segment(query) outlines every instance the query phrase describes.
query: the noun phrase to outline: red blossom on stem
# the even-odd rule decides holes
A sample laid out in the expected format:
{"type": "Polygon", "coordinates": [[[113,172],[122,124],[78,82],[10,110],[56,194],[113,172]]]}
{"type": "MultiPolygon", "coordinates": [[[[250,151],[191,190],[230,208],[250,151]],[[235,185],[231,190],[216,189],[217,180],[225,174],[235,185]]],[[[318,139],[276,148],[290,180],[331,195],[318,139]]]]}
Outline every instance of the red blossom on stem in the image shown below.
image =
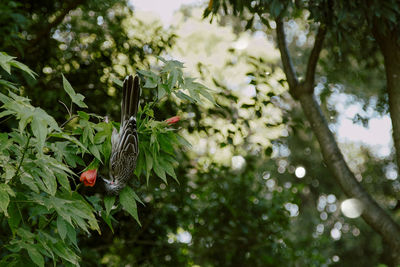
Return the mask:
{"type": "Polygon", "coordinates": [[[97,176],[97,169],[90,169],[92,170],[88,170],[82,173],[80,177],[80,181],[84,183],[85,186],[88,186],[93,187],[95,184],[97,176]]]}
{"type": "Polygon", "coordinates": [[[166,120],[165,120],[169,126],[170,125],[171,125],[176,123],[180,121],[180,116],[176,116],[169,118],[166,120]]]}

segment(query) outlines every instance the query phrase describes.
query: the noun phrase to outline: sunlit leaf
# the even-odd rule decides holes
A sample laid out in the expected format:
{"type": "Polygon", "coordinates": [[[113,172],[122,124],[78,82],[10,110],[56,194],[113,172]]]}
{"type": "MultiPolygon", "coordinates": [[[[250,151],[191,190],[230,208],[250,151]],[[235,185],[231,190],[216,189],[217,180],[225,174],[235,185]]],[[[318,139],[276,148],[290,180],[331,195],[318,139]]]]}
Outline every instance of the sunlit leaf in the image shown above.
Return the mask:
{"type": "Polygon", "coordinates": [[[8,192],[8,185],[4,184],[0,184],[0,209],[7,217],[8,215],[7,208],[10,201],[9,195],[8,192]]]}
{"type": "Polygon", "coordinates": [[[80,107],[83,108],[87,108],[87,106],[83,101],[85,97],[84,96],[80,94],[75,92],[71,85],[68,81],[64,76],[62,73],[63,83],[63,85],[64,89],[70,97],[73,103],[74,103],[80,107]]]}
{"type": "Polygon", "coordinates": [[[111,76],[111,80],[116,84],[121,87],[123,87],[123,82],[117,78],[113,76],[111,76]]]}
{"type": "Polygon", "coordinates": [[[13,57],[8,55],[4,52],[0,52],[0,66],[9,74],[11,74],[11,70],[10,63],[15,57],[13,57]]]}

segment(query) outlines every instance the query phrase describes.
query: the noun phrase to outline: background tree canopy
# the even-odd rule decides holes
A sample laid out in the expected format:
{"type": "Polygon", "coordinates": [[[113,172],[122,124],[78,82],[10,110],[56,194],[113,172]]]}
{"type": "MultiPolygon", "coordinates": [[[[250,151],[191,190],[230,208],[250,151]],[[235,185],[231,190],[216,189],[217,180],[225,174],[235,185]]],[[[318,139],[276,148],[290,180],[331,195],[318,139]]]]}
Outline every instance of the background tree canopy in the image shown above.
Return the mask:
{"type": "Polygon", "coordinates": [[[398,168],[400,151],[399,90],[400,65],[399,34],[400,6],[396,1],[329,1],[260,1],[214,0],[180,7],[171,25],[165,25],[155,17],[135,9],[135,2],[107,0],[70,0],[66,1],[1,1],[0,6],[0,114],[0,248],[0,265],[9,266],[34,265],[135,266],[397,266],[400,262],[399,193],[398,168]],[[118,197],[107,195],[99,177],[94,187],[83,187],[78,180],[82,172],[99,165],[99,174],[106,176],[112,127],[117,127],[120,111],[121,81],[127,74],[140,75],[142,88],[139,122],[140,156],[133,181],[118,197]],[[360,130],[360,135],[375,123],[392,120],[394,141],[380,147],[342,139],[344,124],[360,130]],[[169,126],[164,119],[179,115],[180,122],[169,126]],[[114,122],[104,122],[105,115],[114,122]]]}

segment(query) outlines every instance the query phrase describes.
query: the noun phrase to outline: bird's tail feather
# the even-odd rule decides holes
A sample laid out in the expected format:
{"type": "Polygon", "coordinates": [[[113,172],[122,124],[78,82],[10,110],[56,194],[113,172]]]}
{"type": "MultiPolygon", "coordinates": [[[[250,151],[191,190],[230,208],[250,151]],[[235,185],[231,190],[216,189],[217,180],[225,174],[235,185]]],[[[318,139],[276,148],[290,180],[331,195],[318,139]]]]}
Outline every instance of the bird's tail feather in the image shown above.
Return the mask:
{"type": "Polygon", "coordinates": [[[125,78],[123,85],[123,96],[122,100],[121,119],[121,123],[128,121],[131,116],[136,116],[138,110],[140,93],[139,78],[138,76],[132,77],[134,76],[130,75],[125,78]]]}

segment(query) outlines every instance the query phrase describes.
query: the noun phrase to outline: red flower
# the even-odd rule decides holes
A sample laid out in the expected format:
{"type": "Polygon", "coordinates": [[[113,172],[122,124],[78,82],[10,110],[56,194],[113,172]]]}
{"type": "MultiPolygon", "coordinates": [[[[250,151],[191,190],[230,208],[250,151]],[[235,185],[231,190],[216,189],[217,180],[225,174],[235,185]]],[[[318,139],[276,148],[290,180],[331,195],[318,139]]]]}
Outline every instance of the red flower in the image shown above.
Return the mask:
{"type": "Polygon", "coordinates": [[[97,169],[90,169],[92,170],[88,170],[82,173],[80,177],[80,181],[84,183],[85,186],[88,186],[93,187],[95,185],[97,174],[97,169]]]}
{"type": "Polygon", "coordinates": [[[172,117],[166,120],[167,124],[170,125],[174,124],[180,121],[180,117],[179,116],[175,116],[173,117],[172,117]]]}

